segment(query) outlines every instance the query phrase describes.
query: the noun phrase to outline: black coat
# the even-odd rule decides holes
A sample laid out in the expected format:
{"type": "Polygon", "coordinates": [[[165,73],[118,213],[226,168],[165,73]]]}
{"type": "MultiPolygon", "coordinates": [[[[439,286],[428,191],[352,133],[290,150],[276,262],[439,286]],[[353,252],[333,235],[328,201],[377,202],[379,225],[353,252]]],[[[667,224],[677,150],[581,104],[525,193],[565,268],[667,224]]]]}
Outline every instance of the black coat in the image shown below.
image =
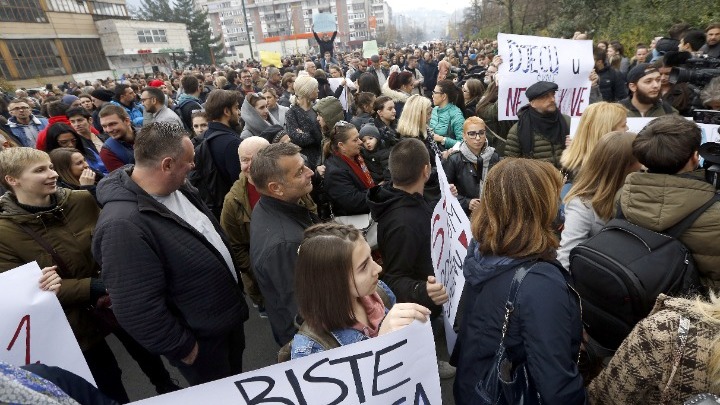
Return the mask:
{"type": "Polygon", "coordinates": [[[307,157],[308,165],[313,171],[320,161],[321,149],[321,144],[323,137],[321,129],[317,120],[311,120],[303,109],[294,103],[286,113],[285,119],[288,135],[293,143],[302,149],[301,153],[307,157]]]}
{"type": "Polygon", "coordinates": [[[378,242],[383,261],[383,280],[395,294],[398,302],[414,302],[428,307],[435,315],[439,313],[441,307],[434,304],[427,294],[426,285],[428,276],[434,275],[431,254],[431,221],[433,208],[421,194],[411,194],[388,185],[372,187],[367,195],[373,219],[378,223],[378,242]]]}
{"type": "Polygon", "coordinates": [[[604,101],[609,102],[616,102],[625,98],[628,96],[628,88],[623,74],[609,66],[605,66],[602,70],[597,71],[598,77],[598,84],[600,92],[604,101]]]}
{"type": "MultiPolygon", "coordinates": [[[[455,152],[450,155],[447,160],[442,164],[449,183],[456,186],[458,193],[457,197],[462,207],[467,214],[470,215],[469,205],[471,200],[479,198],[480,190],[480,182],[483,180],[482,175],[483,171],[482,166],[483,165],[482,158],[478,157],[477,169],[475,164],[468,159],[460,152],[455,152]]],[[[489,165],[488,171],[500,160],[497,153],[493,153],[489,165]]]]}
{"type": "MultiPolygon", "coordinates": [[[[242,290],[242,284],[234,279],[226,262],[218,250],[200,233],[140,188],[130,177],[133,167],[129,166],[109,174],[97,187],[97,199],[104,206],[96,226],[92,249],[93,255],[102,268],[102,278],[112,300],[113,310],[121,325],[131,336],[152,353],[164,355],[170,359],[180,360],[190,353],[197,340],[222,336],[248,319],[248,310],[242,290]]],[[[223,231],[209,210],[188,186],[184,184],[179,190],[200,210],[208,217],[230,251],[223,231]]]]}
{"type": "Polygon", "coordinates": [[[330,155],[325,161],[326,170],[324,179],[325,191],[329,198],[333,208],[333,212],[335,216],[345,216],[369,213],[370,211],[366,198],[368,191],[363,183],[355,174],[345,161],[335,155],[330,155]]]}
{"type": "Polygon", "coordinates": [[[361,152],[366,165],[371,174],[372,177],[376,184],[378,184],[384,181],[390,181],[390,174],[388,165],[390,150],[381,146],[379,141],[375,150],[369,151],[363,148],[361,152]]]}
{"type": "Polygon", "coordinates": [[[262,196],[252,211],[252,220],[250,224],[250,251],[251,265],[259,288],[263,295],[268,316],[275,341],[281,346],[292,340],[297,330],[294,323],[297,309],[294,293],[294,271],[300,245],[303,239],[304,230],[313,224],[319,222],[318,218],[303,206],[288,203],[271,197],[262,196]]]}

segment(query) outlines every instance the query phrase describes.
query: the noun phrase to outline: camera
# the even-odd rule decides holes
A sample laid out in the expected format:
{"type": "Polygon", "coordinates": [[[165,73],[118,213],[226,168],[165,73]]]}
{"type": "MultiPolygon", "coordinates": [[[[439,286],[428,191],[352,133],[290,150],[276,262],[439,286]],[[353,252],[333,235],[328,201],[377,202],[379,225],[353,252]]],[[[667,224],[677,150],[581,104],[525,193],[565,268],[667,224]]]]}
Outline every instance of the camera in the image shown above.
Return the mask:
{"type": "Polygon", "coordinates": [[[703,87],[709,83],[714,77],[720,76],[720,58],[691,58],[686,60],[683,67],[673,67],[669,77],[669,82],[673,84],[680,83],[689,83],[699,87],[703,87]]]}
{"type": "Polygon", "coordinates": [[[703,168],[705,171],[705,175],[706,181],[713,185],[716,190],[720,190],[720,144],[715,142],[708,142],[701,145],[699,151],[700,156],[704,159],[703,168]]]}

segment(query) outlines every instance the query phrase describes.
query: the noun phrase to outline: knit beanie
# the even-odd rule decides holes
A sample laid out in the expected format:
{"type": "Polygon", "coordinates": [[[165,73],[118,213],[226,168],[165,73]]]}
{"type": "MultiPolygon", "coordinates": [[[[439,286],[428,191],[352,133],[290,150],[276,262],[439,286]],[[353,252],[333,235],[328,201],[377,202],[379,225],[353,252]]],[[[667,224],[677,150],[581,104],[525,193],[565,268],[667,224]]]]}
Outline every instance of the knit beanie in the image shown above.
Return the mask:
{"type": "Polygon", "coordinates": [[[61,98],[62,103],[69,105],[72,105],[72,103],[78,100],[78,99],[79,98],[74,95],[66,95],[61,98]]]}
{"type": "Polygon", "coordinates": [[[164,81],[157,79],[150,81],[148,84],[149,87],[156,87],[158,88],[164,85],[164,81]]]}
{"type": "Polygon", "coordinates": [[[318,89],[318,81],[314,77],[306,76],[300,76],[296,78],[294,85],[295,95],[302,98],[310,98],[313,92],[318,89]]]}
{"type": "Polygon", "coordinates": [[[329,96],[322,99],[318,100],[313,108],[324,120],[328,128],[332,129],[337,122],[344,119],[344,115],[341,103],[338,99],[332,96],[329,96]]]}
{"type": "Polygon", "coordinates": [[[375,138],[380,139],[380,136],[379,131],[376,126],[372,123],[368,123],[364,125],[363,125],[359,132],[360,139],[362,139],[366,136],[369,136],[375,138]]]}
{"type": "Polygon", "coordinates": [[[114,96],[114,92],[108,90],[102,89],[98,89],[93,91],[90,95],[95,98],[105,102],[109,102],[113,100],[114,96]]]}

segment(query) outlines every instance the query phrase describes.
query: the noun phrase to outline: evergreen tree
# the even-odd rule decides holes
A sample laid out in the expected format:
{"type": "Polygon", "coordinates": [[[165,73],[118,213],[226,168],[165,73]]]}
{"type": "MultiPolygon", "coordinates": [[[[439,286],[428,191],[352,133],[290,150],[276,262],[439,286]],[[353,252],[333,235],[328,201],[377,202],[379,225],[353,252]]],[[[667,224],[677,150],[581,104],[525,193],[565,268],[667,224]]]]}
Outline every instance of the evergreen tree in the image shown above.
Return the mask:
{"type": "Polygon", "coordinates": [[[169,0],[141,0],[138,7],[131,9],[135,12],[131,16],[140,20],[151,21],[155,21],[174,22],[174,12],[169,0]]]}
{"type": "Polygon", "coordinates": [[[215,56],[216,60],[224,56],[223,47],[224,40],[221,36],[211,39],[211,35],[207,12],[196,7],[195,0],[175,0],[174,22],[185,23],[192,50],[190,61],[195,64],[202,63],[210,64],[212,60],[211,53],[215,56]]]}

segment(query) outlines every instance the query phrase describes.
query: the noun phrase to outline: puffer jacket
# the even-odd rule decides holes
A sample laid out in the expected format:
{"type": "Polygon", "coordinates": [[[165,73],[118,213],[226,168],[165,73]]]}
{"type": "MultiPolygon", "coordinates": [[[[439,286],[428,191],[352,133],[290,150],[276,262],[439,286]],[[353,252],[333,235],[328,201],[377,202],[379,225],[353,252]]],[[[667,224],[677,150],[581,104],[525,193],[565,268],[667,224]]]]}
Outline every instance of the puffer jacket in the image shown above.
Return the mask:
{"type": "Polygon", "coordinates": [[[82,350],[86,350],[105,338],[95,325],[87,309],[90,303],[90,288],[91,278],[98,278],[100,268],[91,254],[91,241],[93,230],[98,219],[99,208],[93,196],[87,191],[73,191],[59,187],[55,195],[57,203],[56,207],[44,212],[33,214],[20,207],[14,195],[9,191],[0,198],[0,273],[36,260],[41,268],[56,265],[52,256],[16,224],[24,224],[30,227],[52,246],[68,267],[65,271],[58,268],[58,273],[63,279],[61,288],[58,293],[58,297],[71,327],[82,350]]]}
{"type": "Polygon", "coordinates": [[[673,359],[674,353],[678,346],[677,336],[681,317],[687,318],[690,322],[687,339],[679,365],[666,393],[667,404],[679,404],[696,394],[711,392],[717,393],[717,389],[713,387],[707,371],[707,367],[712,351],[717,345],[716,339],[720,334],[720,324],[700,312],[691,299],[671,298],[661,294],[651,314],[636,325],[632,332],[624,341],[607,366],[591,383],[587,389],[590,404],[614,405],[629,404],[660,404],[662,392],[669,380],[674,363],[673,359]]]}
{"type": "Polygon", "coordinates": [[[142,127],[144,122],[144,109],[134,102],[131,108],[117,101],[114,100],[110,102],[115,105],[119,106],[125,109],[129,116],[131,120],[133,126],[138,127],[142,127]]]}
{"type": "MultiPolygon", "coordinates": [[[[620,194],[620,199],[622,211],[628,221],[654,231],[661,232],[673,226],[713,197],[715,190],[712,185],[704,181],[702,171],[679,175],[672,175],[645,173],[632,173],[627,177],[620,194]]],[[[720,201],[708,208],[679,238],[692,253],[702,284],[716,290],[720,289],[720,249],[717,244],[720,239],[720,201]]]]}
{"type": "Polygon", "coordinates": [[[462,141],[463,130],[463,126],[465,119],[462,110],[453,104],[449,103],[443,108],[435,106],[432,111],[430,121],[428,125],[434,133],[446,137],[445,141],[443,146],[448,149],[453,147],[456,143],[462,141]]]}
{"type": "MultiPolygon", "coordinates": [[[[508,356],[515,365],[526,362],[531,382],[531,389],[537,391],[544,404],[584,404],[586,394],[577,364],[582,335],[582,322],[578,296],[568,284],[569,273],[558,268],[561,264],[538,261],[529,271],[520,287],[509,323],[507,334],[504,341],[508,356]]],[[[474,403],[476,398],[475,386],[493,365],[493,360],[500,343],[505,311],[505,304],[517,266],[524,264],[532,265],[532,260],[483,255],[478,252],[478,244],[474,239],[470,244],[463,268],[466,284],[463,296],[465,308],[456,345],[453,351],[452,361],[457,363],[457,373],[454,385],[454,396],[457,403],[462,404],[474,403]]]]}
{"type": "Polygon", "coordinates": [[[483,166],[477,167],[478,165],[472,162],[459,151],[453,152],[443,164],[443,167],[449,183],[456,186],[458,193],[457,197],[466,214],[470,215],[469,205],[471,200],[479,198],[481,191],[481,184],[484,184],[487,173],[500,159],[494,148],[487,146],[480,154],[478,161],[483,166]]]}
{"type": "MultiPolygon", "coordinates": [[[[534,132],[534,145],[532,158],[539,160],[551,162],[556,168],[561,169],[560,158],[565,148],[565,144],[564,139],[561,144],[553,144],[546,138],[538,132],[534,132]]],[[[518,134],[518,124],[516,123],[510,128],[504,152],[506,157],[523,157],[518,134]]],[[[561,115],[566,121],[569,129],[570,125],[570,117],[564,114],[561,115]]]]}
{"type": "MultiPolygon", "coordinates": [[[[142,189],[131,177],[134,166],[127,166],[110,174],[97,187],[97,199],[103,206],[93,239],[93,254],[103,269],[102,277],[112,300],[114,312],[120,324],[135,340],[152,353],[164,355],[170,359],[177,361],[187,356],[199,340],[202,353],[202,341],[224,335],[248,319],[248,309],[242,291],[242,284],[235,279],[220,252],[199,232],[142,189]]],[[[209,219],[227,246],[222,230],[212,214],[188,185],[183,185],[179,191],[209,219]]]]}

